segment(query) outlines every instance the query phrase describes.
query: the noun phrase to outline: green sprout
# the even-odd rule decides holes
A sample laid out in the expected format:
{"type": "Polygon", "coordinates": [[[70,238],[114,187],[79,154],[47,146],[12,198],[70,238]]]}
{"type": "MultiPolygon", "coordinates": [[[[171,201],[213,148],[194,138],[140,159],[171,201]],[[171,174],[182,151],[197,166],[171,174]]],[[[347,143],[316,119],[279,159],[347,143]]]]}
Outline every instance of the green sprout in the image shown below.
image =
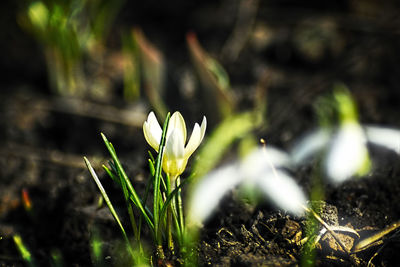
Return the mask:
{"type": "Polygon", "coordinates": [[[37,1],[29,1],[25,9],[19,14],[18,19],[19,24],[37,40],[42,47],[46,60],[50,86],[57,93],[61,95],[72,95],[76,96],[85,93],[86,88],[89,83],[88,78],[84,71],[84,64],[87,59],[95,60],[101,55],[107,34],[110,29],[111,23],[122,5],[123,0],[112,1],[98,0],[80,0],[64,1],[50,0],[48,1],[41,0],[37,1]]]}
{"type": "Polygon", "coordinates": [[[122,38],[122,51],[124,55],[124,75],[123,79],[124,83],[123,89],[124,99],[129,102],[132,102],[140,98],[141,77],[141,73],[140,58],[139,49],[137,44],[134,39],[133,35],[128,33],[123,33],[122,38]]]}
{"type": "MultiPolygon", "coordinates": [[[[131,64],[136,65],[136,69],[140,68],[143,88],[147,98],[157,114],[164,119],[167,112],[167,108],[163,98],[165,89],[166,67],[164,57],[161,51],[147,39],[144,33],[138,28],[134,28],[131,37],[133,42],[130,48],[132,52],[131,55],[131,64]]],[[[140,75],[134,72],[129,75],[138,76],[140,75]]]]}
{"type": "Polygon", "coordinates": [[[193,63],[198,73],[201,83],[205,86],[207,101],[211,101],[212,105],[217,107],[221,118],[225,118],[233,113],[235,106],[235,102],[232,96],[232,92],[230,88],[229,76],[222,66],[218,61],[212,58],[201,46],[195,34],[190,32],[187,36],[187,42],[193,63]],[[213,99],[209,99],[211,95],[213,99]]]}
{"type": "Polygon", "coordinates": [[[51,254],[51,262],[53,267],[62,267],[63,265],[63,259],[61,251],[57,249],[53,249],[55,250],[52,250],[50,254],[51,254]]]}
{"type": "Polygon", "coordinates": [[[186,144],[187,135],[185,122],[180,112],[175,112],[172,116],[168,113],[162,129],[152,111],[143,125],[144,138],[158,154],[155,159],[150,152],[149,164],[151,177],[148,181],[143,197],[139,197],[122,166],[113,146],[102,133],[102,137],[112,158],[108,166],[103,165],[104,170],[121,188],[124,196],[135,240],[135,246],[133,246],[123,225],[97,175],[87,158],[84,158],[92,177],[96,183],[126,242],[127,249],[132,257],[132,261],[136,264],[143,264],[144,255],[141,238],[142,222],[146,223],[152,235],[156,257],[161,260],[165,259],[164,246],[170,256],[174,255],[177,247],[181,252],[184,248],[185,230],[184,212],[181,191],[184,182],[181,182],[180,177],[186,167],[187,161],[203,140],[207,123],[205,116],[200,126],[196,123],[190,138],[186,144]],[[153,190],[152,208],[146,203],[150,194],[151,186],[153,190]],[[139,214],[139,218],[135,217],[134,208],[139,214]],[[137,251],[141,254],[139,258],[137,251]]]}
{"type": "Polygon", "coordinates": [[[29,250],[25,245],[20,235],[16,234],[17,235],[13,235],[13,239],[16,246],[22,258],[26,263],[29,266],[35,266],[35,264],[32,256],[29,250]]]}

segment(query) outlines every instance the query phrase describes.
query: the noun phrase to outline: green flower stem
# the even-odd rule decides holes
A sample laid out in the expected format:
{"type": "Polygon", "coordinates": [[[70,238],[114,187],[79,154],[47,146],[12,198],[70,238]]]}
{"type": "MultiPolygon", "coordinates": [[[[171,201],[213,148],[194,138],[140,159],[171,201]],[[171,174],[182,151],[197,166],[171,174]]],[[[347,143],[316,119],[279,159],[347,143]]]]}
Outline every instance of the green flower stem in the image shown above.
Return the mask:
{"type": "MultiPolygon", "coordinates": [[[[166,191],[164,195],[163,204],[167,206],[167,214],[166,223],[167,241],[167,245],[169,252],[173,254],[174,252],[174,246],[172,234],[172,211],[170,203],[167,203],[167,199],[169,195],[170,196],[172,189],[171,191],[171,187],[170,178],[169,180],[167,176],[166,183],[166,191]]],[[[160,216],[162,216],[161,213],[160,216]]]]}
{"type": "Polygon", "coordinates": [[[176,205],[179,223],[180,237],[180,242],[182,245],[182,238],[184,231],[184,220],[183,207],[181,194],[181,190],[180,186],[181,184],[180,180],[180,176],[179,176],[175,178],[176,187],[178,191],[176,195],[176,205]]]}
{"type": "MultiPolygon", "coordinates": [[[[170,117],[170,113],[168,113],[163,126],[162,137],[160,143],[159,149],[159,153],[156,160],[155,172],[154,181],[154,193],[153,195],[154,199],[153,204],[154,226],[154,232],[158,247],[157,252],[161,254],[162,246],[162,234],[160,230],[161,228],[159,223],[160,219],[160,196],[161,198],[160,186],[161,174],[162,162],[165,146],[165,142],[167,130],[168,125],[170,117]],[[161,245],[161,250],[159,249],[161,245]]],[[[160,257],[161,255],[157,255],[160,257]]]]}
{"type": "MultiPolygon", "coordinates": [[[[179,212],[177,208],[177,195],[180,190],[181,189],[176,186],[176,180],[177,176],[172,176],[172,180],[168,175],[167,180],[170,186],[169,193],[170,202],[168,204],[168,211],[172,214],[172,218],[175,226],[177,237],[178,235],[178,240],[179,244],[181,244],[182,234],[181,236],[182,230],[179,218],[179,212]]],[[[171,232],[172,230],[172,223],[171,225],[171,232]]]]}

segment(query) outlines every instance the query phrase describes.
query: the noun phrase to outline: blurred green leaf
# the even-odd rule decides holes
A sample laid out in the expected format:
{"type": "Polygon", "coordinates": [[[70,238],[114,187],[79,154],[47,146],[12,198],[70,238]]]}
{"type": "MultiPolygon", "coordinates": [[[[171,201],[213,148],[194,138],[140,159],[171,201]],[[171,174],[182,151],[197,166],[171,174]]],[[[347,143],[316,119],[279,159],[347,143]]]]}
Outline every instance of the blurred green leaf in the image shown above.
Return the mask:
{"type": "Polygon", "coordinates": [[[244,113],[236,114],[229,117],[222,121],[205,141],[197,155],[192,173],[197,177],[201,177],[214,168],[222,158],[233,142],[241,138],[245,137],[261,124],[262,121],[256,112],[245,112],[244,113]]]}
{"type": "Polygon", "coordinates": [[[157,114],[160,117],[164,119],[167,113],[167,109],[165,104],[163,100],[164,86],[165,81],[166,71],[163,54],[152,44],[148,41],[144,34],[138,27],[133,30],[133,37],[138,47],[140,55],[143,79],[143,85],[147,96],[151,104],[154,108],[157,114]]]}
{"type": "Polygon", "coordinates": [[[190,53],[193,62],[199,75],[200,80],[206,90],[206,96],[204,96],[214,109],[214,104],[218,107],[221,117],[226,118],[231,115],[234,109],[235,105],[233,98],[229,90],[230,86],[228,74],[217,60],[208,55],[201,46],[195,34],[191,33],[187,35],[187,42],[190,53]]]}
{"type": "Polygon", "coordinates": [[[31,254],[27,247],[25,245],[20,235],[16,234],[12,236],[14,237],[13,238],[14,242],[22,258],[26,263],[27,265],[32,267],[36,265],[35,264],[31,254]]]}
{"type": "Polygon", "coordinates": [[[141,81],[140,77],[141,73],[140,68],[139,52],[138,47],[136,43],[133,38],[133,35],[124,33],[122,37],[123,52],[124,58],[124,97],[126,101],[133,101],[137,100],[140,96],[140,85],[141,81]]]}
{"type": "Polygon", "coordinates": [[[49,11],[45,5],[41,2],[33,2],[28,8],[28,16],[32,24],[39,30],[43,32],[46,30],[48,24],[49,16],[49,11]]]}

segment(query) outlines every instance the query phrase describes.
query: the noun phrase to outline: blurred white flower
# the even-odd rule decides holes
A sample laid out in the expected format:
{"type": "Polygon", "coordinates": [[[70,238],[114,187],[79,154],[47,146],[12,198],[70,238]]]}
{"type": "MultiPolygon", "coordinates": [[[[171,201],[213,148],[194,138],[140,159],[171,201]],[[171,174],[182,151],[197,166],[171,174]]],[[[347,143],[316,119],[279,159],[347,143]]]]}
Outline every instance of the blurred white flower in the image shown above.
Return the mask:
{"type": "Polygon", "coordinates": [[[292,162],[296,166],[301,165],[306,160],[313,156],[319,151],[325,148],[327,144],[331,141],[332,135],[331,131],[327,129],[323,128],[323,129],[314,130],[306,135],[298,142],[296,144],[290,153],[292,162]]]}
{"type": "MultiPolygon", "coordinates": [[[[179,112],[174,112],[169,121],[166,137],[165,150],[162,165],[164,172],[168,174],[172,178],[179,176],[185,169],[188,159],[197,148],[203,140],[207,124],[206,116],[203,119],[200,127],[198,123],[195,123],[191,136],[186,145],[187,134],[185,122],[182,116],[179,112]]],[[[147,119],[143,125],[143,130],[146,141],[158,152],[162,134],[162,130],[153,112],[150,112],[147,119]]]]}
{"type": "Polygon", "coordinates": [[[395,152],[400,155],[400,130],[392,128],[388,128],[373,126],[369,126],[365,127],[365,133],[367,137],[368,141],[376,145],[378,145],[394,151],[395,152]]]}
{"type": "Polygon", "coordinates": [[[233,189],[242,181],[242,177],[238,173],[238,166],[235,164],[231,164],[224,167],[222,167],[211,172],[203,178],[196,186],[191,196],[189,207],[189,221],[193,223],[200,224],[206,220],[210,216],[226,193],[233,189]]]}
{"type": "Polygon", "coordinates": [[[299,216],[303,215],[305,211],[304,209],[307,205],[307,199],[304,193],[300,187],[293,178],[283,171],[277,170],[276,173],[272,172],[267,172],[256,181],[256,186],[264,192],[265,196],[271,200],[278,208],[289,212],[292,214],[299,216]]]}
{"type": "MultiPolygon", "coordinates": [[[[360,175],[365,175],[370,169],[370,162],[367,147],[367,139],[361,126],[358,122],[358,118],[356,106],[348,90],[344,85],[337,84],[333,96],[335,101],[334,104],[339,116],[340,124],[337,130],[330,127],[324,127],[315,131],[308,135],[295,145],[291,153],[291,157],[295,165],[300,165],[312,156],[320,155],[321,150],[325,156],[323,163],[323,170],[332,182],[338,184],[353,176],[360,175]]],[[[326,122],[328,115],[321,113],[321,120],[326,122]]]]}
{"type": "Polygon", "coordinates": [[[369,158],[367,145],[368,143],[380,146],[394,151],[400,155],[400,130],[388,128],[384,128],[375,126],[369,126],[363,127],[356,123],[346,122],[336,131],[331,131],[324,129],[315,130],[302,139],[295,145],[290,154],[294,164],[298,166],[306,162],[310,157],[318,155],[320,151],[326,150],[326,156],[323,164],[325,173],[332,182],[336,183],[340,183],[354,176],[358,176],[365,175],[370,169],[371,164],[369,158]]]}
{"type": "Polygon", "coordinates": [[[328,177],[331,177],[334,183],[340,183],[355,175],[364,175],[369,171],[370,167],[369,154],[366,145],[366,138],[361,126],[355,123],[351,123],[349,122],[340,127],[340,129],[333,140],[325,162],[325,169],[328,177]]]}
{"type": "Polygon", "coordinates": [[[275,168],[287,167],[290,161],[288,155],[283,151],[269,147],[257,149],[251,153],[243,161],[233,163],[211,172],[201,179],[193,190],[188,210],[189,220],[191,223],[200,224],[204,222],[212,213],[218,205],[223,196],[240,184],[257,188],[279,208],[296,215],[302,215],[304,211],[303,207],[306,206],[306,198],[302,190],[290,176],[283,171],[275,168]]]}

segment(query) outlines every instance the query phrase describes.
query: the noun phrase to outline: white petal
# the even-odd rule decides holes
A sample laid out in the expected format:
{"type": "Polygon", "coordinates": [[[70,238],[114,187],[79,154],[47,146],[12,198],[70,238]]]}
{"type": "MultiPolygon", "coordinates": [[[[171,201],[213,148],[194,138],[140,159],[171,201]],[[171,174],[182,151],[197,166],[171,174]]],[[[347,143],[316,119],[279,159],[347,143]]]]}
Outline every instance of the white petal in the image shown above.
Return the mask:
{"type": "Polygon", "coordinates": [[[241,165],[241,172],[246,175],[250,179],[257,179],[261,176],[266,172],[271,172],[272,168],[289,167],[290,161],[288,154],[282,151],[271,146],[265,148],[264,147],[256,149],[247,156],[243,161],[241,165]]]}
{"type": "Polygon", "coordinates": [[[310,157],[315,154],[322,149],[327,146],[330,141],[330,131],[325,129],[319,129],[315,130],[301,139],[301,141],[296,144],[292,150],[290,154],[291,154],[292,160],[295,165],[299,165],[303,163],[310,157]]]}
{"type": "Polygon", "coordinates": [[[258,186],[265,194],[270,200],[272,200],[277,207],[298,216],[303,215],[305,211],[303,207],[305,207],[307,200],[304,193],[297,183],[290,176],[283,172],[278,170],[276,173],[268,172],[262,175],[257,181],[258,186]]]}
{"type": "Polygon", "coordinates": [[[201,140],[201,131],[200,126],[196,123],[193,129],[191,136],[187,145],[185,149],[185,156],[188,157],[195,151],[200,144],[201,140]]]}
{"type": "Polygon", "coordinates": [[[205,133],[207,125],[207,121],[205,116],[203,116],[203,119],[201,125],[201,133],[200,144],[203,139],[205,134],[205,133]]]}
{"type": "Polygon", "coordinates": [[[360,169],[365,162],[367,156],[366,139],[360,126],[354,123],[348,123],[341,127],[341,128],[332,142],[331,148],[326,158],[325,167],[328,176],[334,183],[339,183],[355,175],[360,169]]]}
{"type": "Polygon", "coordinates": [[[180,130],[176,129],[174,129],[171,133],[166,142],[165,152],[164,156],[165,156],[171,160],[174,159],[179,159],[184,157],[184,144],[183,137],[180,130]]]}
{"type": "Polygon", "coordinates": [[[163,168],[164,172],[165,172],[171,176],[171,178],[179,175],[183,172],[187,164],[187,160],[184,156],[184,149],[183,138],[181,133],[178,129],[174,129],[167,140],[163,160],[163,168]]]}
{"type": "Polygon", "coordinates": [[[365,128],[367,138],[369,142],[382,146],[388,149],[390,149],[394,151],[398,154],[400,154],[400,130],[397,129],[385,128],[370,126],[365,128]]]}
{"type": "Polygon", "coordinates": [[[155,116],[154,112],[150,112],[146,121],[144,122],[143,127],[143,132],[146,140],[152,148],[153,147],[158,153],[159,146],[159,142],[160,144],[162,134],[162,130],[155,116]]]}
{"type": "Polygon", "coordinates": [[[201,224],[209,217],[218,205],[222,198],[226,194],[238,185],[242,180],[242,179],[236,165],[232,164],[233,165],[226,166],[211,172],[203,178],[196,186],[191,195],[191,198],[189,203],[188,216],[190,223],[201,224]]]}
{"type": "Polygon", "coordinates": [[[180,113],[180,112],[175,111],[177,112],[174,112],[169,121],[169,123],[167,133],[167,137],[168,139],[172,132],[172,131],[176,130],[180,131],[181,134],[183,138],[183,142],[185,145],[187,136],[186,129],[186,127],[184,119],[180,113]]]}

